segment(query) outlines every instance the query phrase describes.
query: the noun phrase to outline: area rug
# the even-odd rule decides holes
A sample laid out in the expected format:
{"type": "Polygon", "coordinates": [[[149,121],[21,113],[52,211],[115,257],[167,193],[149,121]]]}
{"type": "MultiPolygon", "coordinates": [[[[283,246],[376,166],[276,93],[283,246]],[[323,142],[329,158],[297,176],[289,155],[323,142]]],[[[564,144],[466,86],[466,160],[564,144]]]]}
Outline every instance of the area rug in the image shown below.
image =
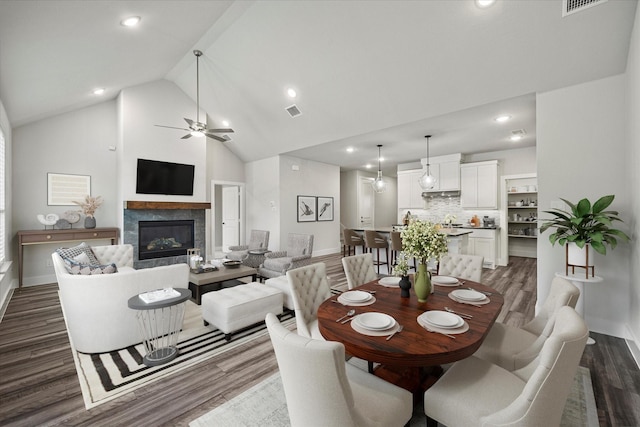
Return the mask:
{"type": "MultiPolygon", "coordinates": [[[[230,350],[268,333],[264,322],[233,334],[230,342],[225,341],[223,332],[211,326],[204,326],[199,305],[187,300],[185,318],[178,345],[179,355],[169,363],[153,367],[146,366],[141,362],[146,352],[142,344],[107,353],[91,354],[80,353],[74,350],[73,352],[85,406],[88,409],[107,402],[143,386],[175,373],[230,350]]],[[[295,325],[295,319],[292,313],[286,313],[280,318],[285,326],[295,325]]]]}
{"type": "MultiPolygon", "coordinates": [[[[189,423],[189,427],[285,427],[290,425],[283,388],[279,373],[277,373],[204,415],[189,423]]],[[[562,419],[561,426],[566,427],[598,427],[597,411],[591,383],[589,369],[579,366],[567,401],[562,419]]],[[[424,413],[422,401],[415,408],[410,424],[411,427],[426,426],[426,417],[424,413]]],[[[362,369],[366,370],[366,362],[353,359],[349,362],[362,369]]]]}

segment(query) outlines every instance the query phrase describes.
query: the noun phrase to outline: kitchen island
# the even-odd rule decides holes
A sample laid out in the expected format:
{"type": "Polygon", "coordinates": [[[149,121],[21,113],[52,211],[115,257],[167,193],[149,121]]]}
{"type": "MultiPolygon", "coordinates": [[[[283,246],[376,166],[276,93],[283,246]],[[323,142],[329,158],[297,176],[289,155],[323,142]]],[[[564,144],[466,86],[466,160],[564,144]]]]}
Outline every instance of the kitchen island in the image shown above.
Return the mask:
{"type": "MultiPolygon", "coordinates": [[[[472,233],[474,230],[463,228],[447,228],[446,226],[441,228],[440,233],[448,235],[448,252],[454,254],[466,254],[468,247],[468,235],[472,233]]],[[[367,230],[373,230],[382,234],[388,234],[392,231],[394,231],[394,227],[374,227],[367,230]]],[[[363,233],[365,229],[363,228],[357,228],[353,230],[359,233],[363,233]]]]}

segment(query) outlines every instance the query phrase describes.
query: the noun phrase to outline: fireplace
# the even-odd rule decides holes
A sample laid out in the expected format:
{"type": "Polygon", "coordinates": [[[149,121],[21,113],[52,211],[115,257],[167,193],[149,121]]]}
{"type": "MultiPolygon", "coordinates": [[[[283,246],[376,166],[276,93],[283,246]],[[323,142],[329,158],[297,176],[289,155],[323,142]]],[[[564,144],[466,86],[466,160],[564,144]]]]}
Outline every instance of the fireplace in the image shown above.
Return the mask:
{"type": "Polygon", "coordinates": [[[194,231],[194,220],[158,220],[154,221],[138,221],[138,259],[141,260],[179,256],[187,254],[187,249],[195,248],[194,231]]]}

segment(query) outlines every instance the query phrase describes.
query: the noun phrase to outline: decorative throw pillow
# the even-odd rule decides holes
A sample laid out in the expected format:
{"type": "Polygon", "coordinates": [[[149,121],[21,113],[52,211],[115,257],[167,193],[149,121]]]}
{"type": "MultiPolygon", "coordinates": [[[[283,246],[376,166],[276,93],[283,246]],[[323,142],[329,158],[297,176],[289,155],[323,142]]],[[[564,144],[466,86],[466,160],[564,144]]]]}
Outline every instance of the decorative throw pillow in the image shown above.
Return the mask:
{"type": "Polygon", "coordinates": [[[59,248],[55,251],[64,259],[74,259],[84,253],[88,258],[89,261],[88,264],[97,266],[101,264],[100,263],[91,249],[85,242],[83,242],[75,247],[67,248],[59,248]]]}
{"type": "Polygon", "coordinates": [[[70,274],[79,275],[111,274],[117,273],[117,266],[113,263],[105,265],[94,265],[84,264],[68,258],[63,258],[67,270],[70,274]]]}

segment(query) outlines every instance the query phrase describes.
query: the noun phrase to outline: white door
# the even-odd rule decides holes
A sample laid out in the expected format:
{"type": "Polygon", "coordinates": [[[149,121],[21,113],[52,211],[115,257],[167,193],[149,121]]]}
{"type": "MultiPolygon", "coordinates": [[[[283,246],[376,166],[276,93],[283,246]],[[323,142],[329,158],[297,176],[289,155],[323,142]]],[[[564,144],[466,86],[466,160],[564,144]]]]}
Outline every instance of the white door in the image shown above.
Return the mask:
{"type": "Polygon", "coordinates": [[[372,179],[361,177],[358,194],[358,222],[359,220],[358,228],[373,228],[374,222],[374,214],[375,202],[372,184],[372,179]]]}
{"type": "Polygon", "coordinates": [[[235,186],[227,186],[222,188],[222,249],[224,252],[228,251],[228,246],[239,245],[240,243],[240,210],[239,187],[235,186]]]}

